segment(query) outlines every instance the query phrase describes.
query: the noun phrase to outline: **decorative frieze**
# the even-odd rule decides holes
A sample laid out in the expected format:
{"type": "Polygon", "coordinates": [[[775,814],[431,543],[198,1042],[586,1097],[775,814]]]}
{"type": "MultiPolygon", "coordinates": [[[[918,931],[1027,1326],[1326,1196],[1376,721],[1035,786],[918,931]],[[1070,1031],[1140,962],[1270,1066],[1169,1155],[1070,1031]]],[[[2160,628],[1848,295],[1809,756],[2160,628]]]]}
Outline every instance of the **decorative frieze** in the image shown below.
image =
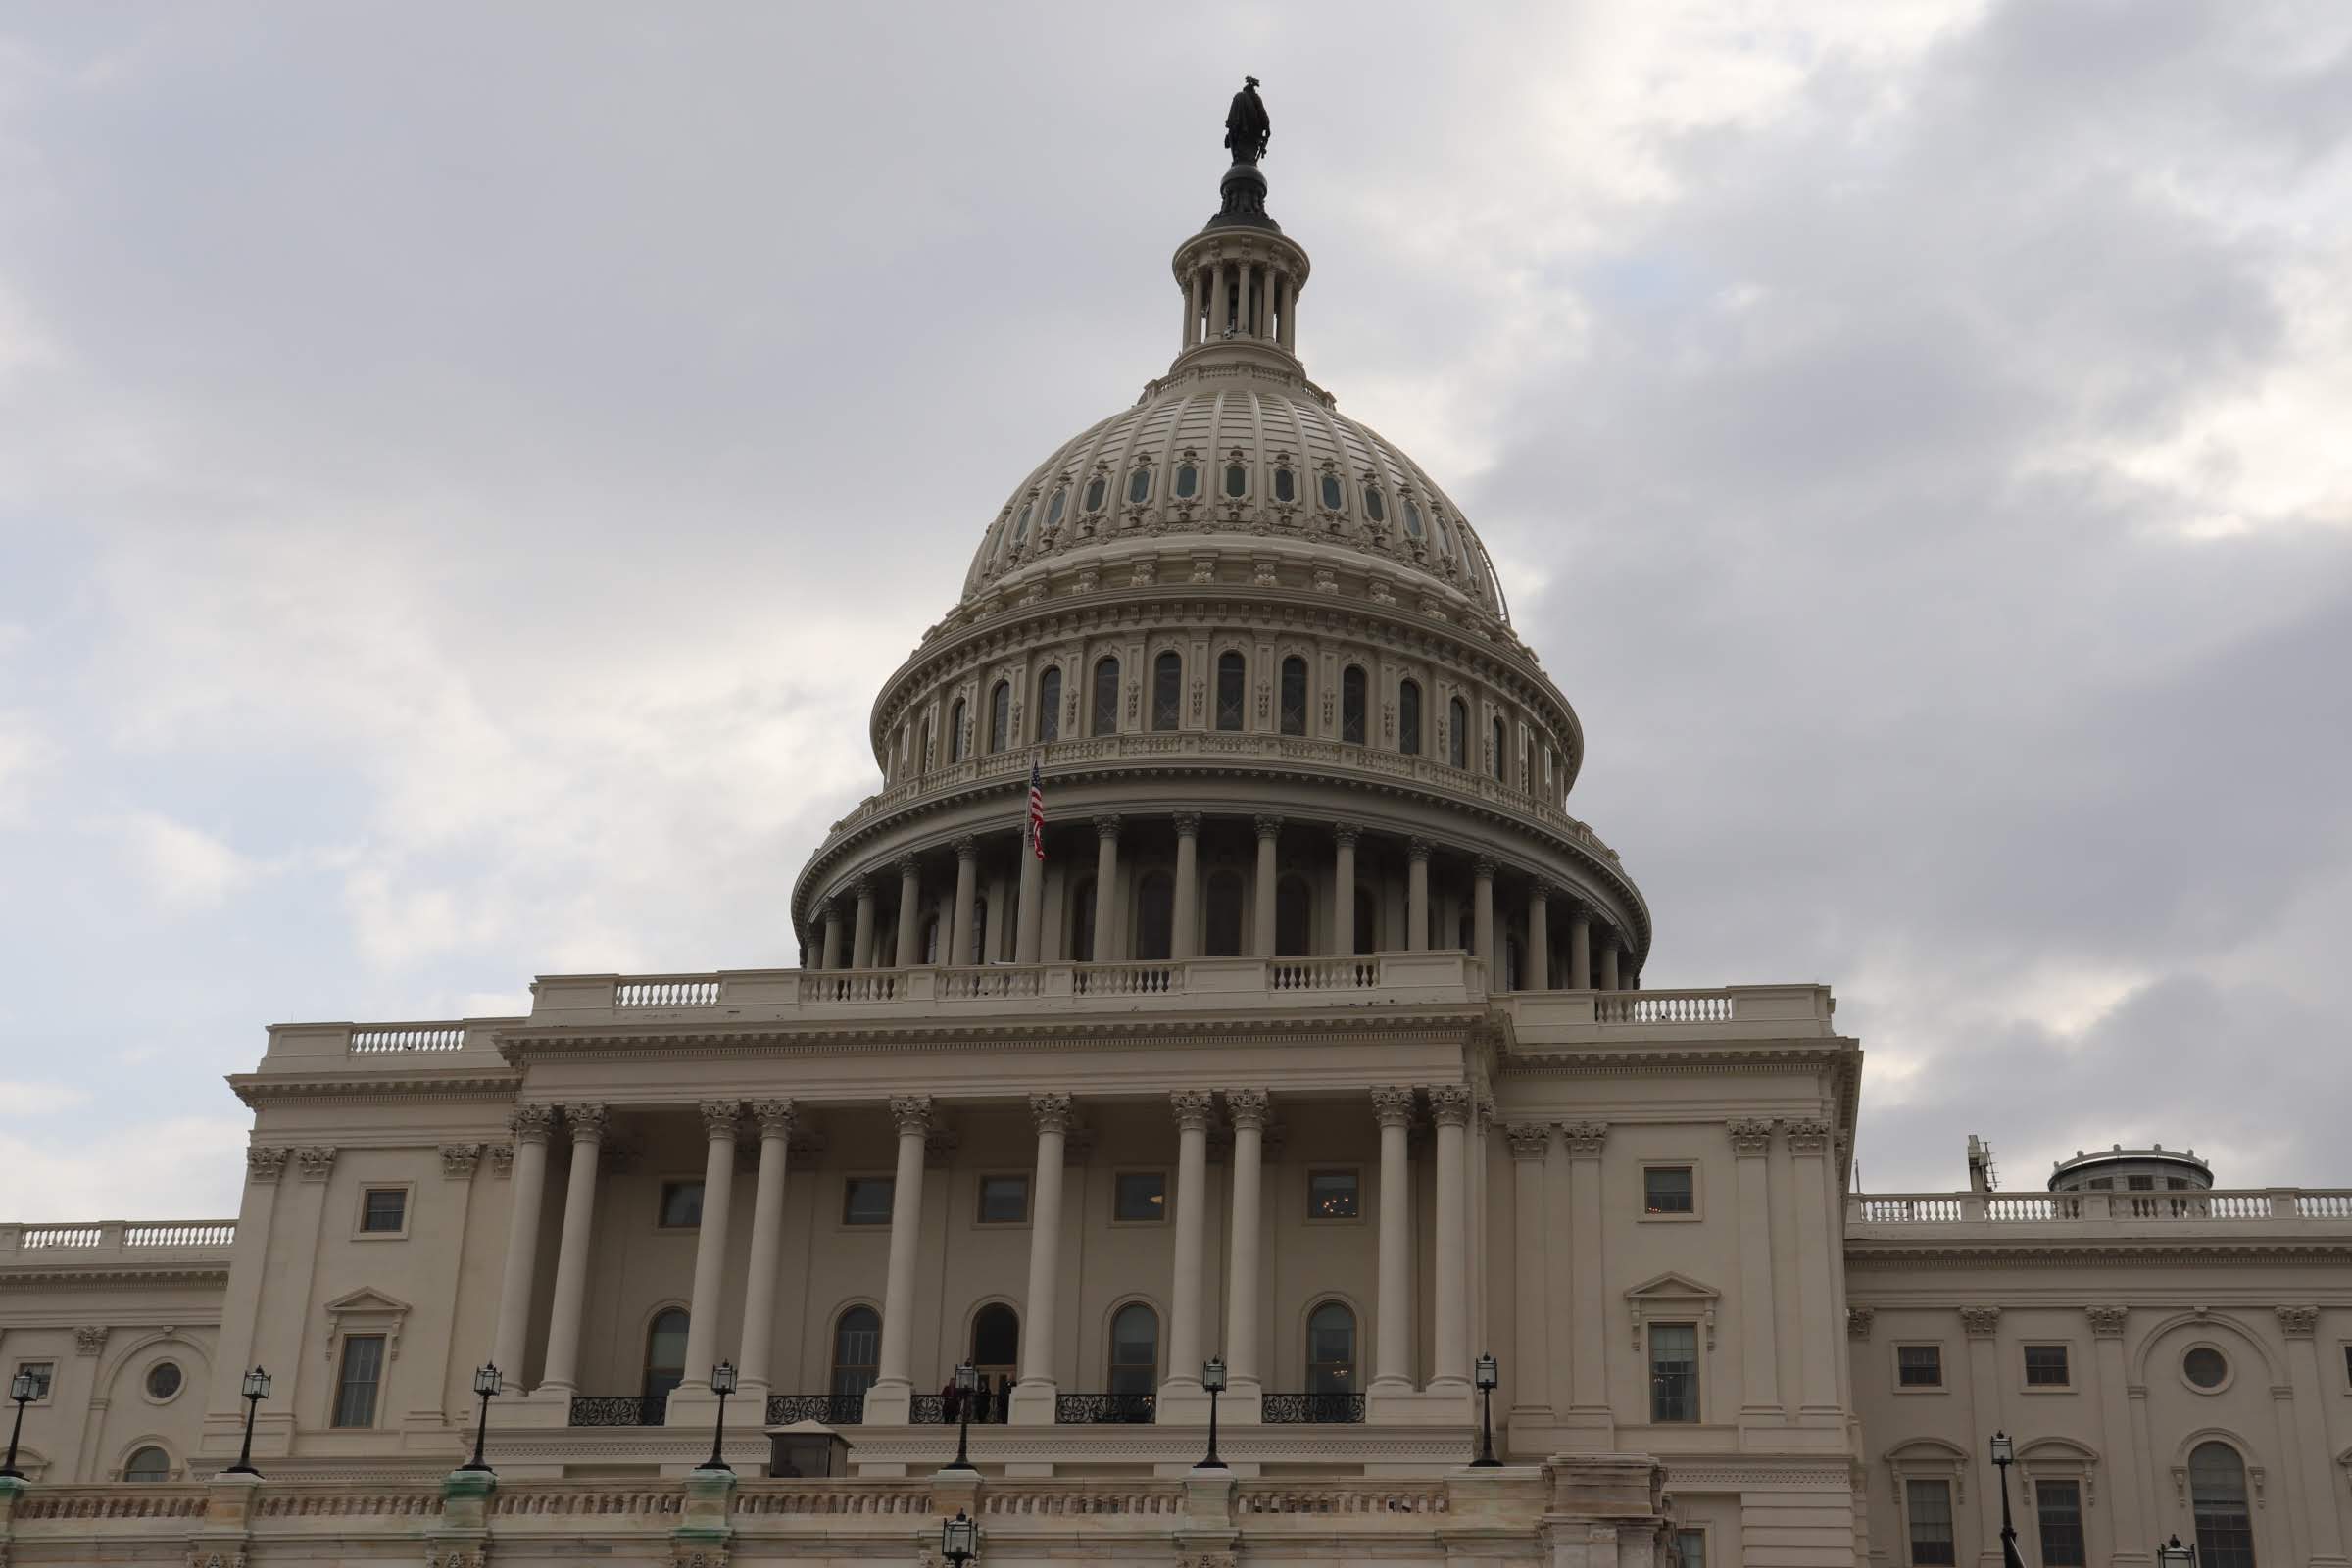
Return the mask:
{"type": "Polygon", "coordinates": [[[277,1182],[280,1178],[291,1151],[281,1147],[248,1147],[246,1153],[250,1180],[257,1183],[277,1182]]]}
{"type": "Polygon", "coordinates": [[[1996,1335],[2002,1311],[1999,1306],[1972,1305],[1959,1308],[1959,1316],[1965,1335],[1972,1339],[1989,1339],[1996,1335]]]}
{"type": "Polygon", "coordinates": [[[444,1178],[452,1180],[470,1180],[476,1173],[485,1146],[477,1143],[441,1144],[439,1152],[444,1178]]]}
{"type": "Polygon", "coordinates": [[[1763,1118],[1735,1118],[1727,1123],[1727,1129],[1736,1156],[1761,1156],[1769,1153],[1774,1128],[1773,1121],[1763,1118]]]}
{"type": "Polygon", "coordinates": [[[1848,1305],[1846,1316],[1847,1333],[1850,1340],[1867,1341],[1871,1338],[1875,1317],[1875,1307],[1848,1305]]]}
{"type": "Polygon", "coordinates": [[[2123,1306],[2107,1305],[2092,1305],[2084,1309],[2091,1331],[2096,1338],[2119,1338],[2124,1334],[2129,1309],[2123,1306]]]}
{"type": "Polygon", "coordinates": [[[324,1182],[331,1177],[338,1151],[335,1146],[303,1146],[294,1151],[302,1180],[309,1182],[324,1182]]]}
{"type": "Polygon", "coordinates": [[[1594,1159],[1600,1157],[1607,1131],[1606,1122],[1589,1120],[1566,1123],[1562,1128],[1567,1152],[1572,1158],[1594,1159]]]}

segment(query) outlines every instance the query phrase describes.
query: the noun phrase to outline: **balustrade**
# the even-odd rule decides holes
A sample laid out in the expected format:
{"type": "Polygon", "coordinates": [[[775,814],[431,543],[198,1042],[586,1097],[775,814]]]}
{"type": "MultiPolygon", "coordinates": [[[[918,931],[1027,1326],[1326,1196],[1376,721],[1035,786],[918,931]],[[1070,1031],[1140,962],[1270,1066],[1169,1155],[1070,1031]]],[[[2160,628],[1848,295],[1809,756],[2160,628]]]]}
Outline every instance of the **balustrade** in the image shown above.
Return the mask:
{"type": "Polygon", "coordinates": [[[1266,1424],[1356,1424],[1365,1421],[1366,1397],[1362,1393],[1269,1393],[1261,1395],[1261,1423],[1266,1424]]]}
{"type": "Polygon", "coordinates": [[[352,1029],[348,1049],[355,1054],[394,1052],[433,1052],[462,1050],[466,1043],[466,1030],[461,1024],[416,1024],[412,1025],[374,1025],[352,1029]]]}
{"type": "Polygon", "coordinates": [[[864,1394],[785,1394],[768,1396],[763,1419],[768,1426],[786,1425],[802,1421],[813,1421],[830,1426],[862,1424],[864,1394]]]}
{"type": "Polygon", "coordinates": [[[1059,1424],[1151,1424],[1155,1420],[1156,1395],[1150,1393],[1063,1393],[1056,1396],[1055,1421],[1059,1424]]]}
{"type": "Polygon", "coordinates": [[[667,1399],[666,1395],[623,1396],[574,1396],[570,1401],[567,1425],[574,1427],[654,1427],[664,1425],[667,1399]]]}
{"type": "Polygon", "coordinates": [[[2034,1223],[2132,1224],[2299,1222],[2352,1219],[2352,1190],[2180,1190],[2141,1191],[2098,1189],[2047,1194],[1852,1195],[1847,1199],[1847,1222],[1852,1227],[1978,1222],[2007,1225],[2034,1223]]]}
{"type": "Polygon", "coordinates": [[[721,1000],[721,982],[711,977],[672,977],[628,980],[616,985],[613,1005],[619,1008],[700,1006],[717,1004],[721,1000]]]}

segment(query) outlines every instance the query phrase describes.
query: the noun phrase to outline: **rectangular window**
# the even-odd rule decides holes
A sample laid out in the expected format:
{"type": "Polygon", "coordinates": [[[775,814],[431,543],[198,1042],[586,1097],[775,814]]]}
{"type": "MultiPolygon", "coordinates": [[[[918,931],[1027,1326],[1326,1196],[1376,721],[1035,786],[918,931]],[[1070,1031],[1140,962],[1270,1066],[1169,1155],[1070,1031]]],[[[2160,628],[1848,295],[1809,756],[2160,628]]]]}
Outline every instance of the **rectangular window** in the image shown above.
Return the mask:
{"type": "Polygon", "coordinates": [[[2154,1178],[2150,1176],[2129,1176],[2127,1180],[2127,1190],[2135,1192],[2154,1190],[2154,1178]]]}
{"type": "Polygon", "coordinates": [[[885,1226],[890,1225],[895,1195],[895,1177],[873,1176],[853,1176],[846,1180],[842,1223],[849,1226],[885,1226]]]}
{"type": "Polygon", "coordinates": [[[2087,1555],[2083,1530],[2080,1483],[2072,1480],[2043,1480],[2034,1485],[2042,1568],[2087,1568],[2087,1555]]]}
{"type": "Polygon", "coordinates": [[[405,1227],[407,1190],[399,1188],[370,1188],[363,1193],[363,1209],[360,1228],[362,1232],[371,1234],[400,1233],[405,1227]]]}
{"type": "Polygon", "coordinates": [[[1318,1170],[1309,1172],[1307,1218],[1321,1220],[1359,1218],[1359,1175],[1354,1170],[1318,1170]]]}
{"type": "Polygon", "coordinates": [[[374,1421],[385,1341],[381,1335],[354,1335],[344,1339],[331,1424],[337,1428],[370,1427],[374,1421]]]}
{"type": "Polygon", "coordinates": [[[2029,1345],[2024,1348],[2026,1383],[2029,1388],[2065,1388],[2071,1385],[2068,1346],[2062,1345],[2029,1345]]]}
{"type": "Polygon", "coordinates": [[[1947,1481],[1912,1479],[1904,1484],[1909,1541],[1910,1562],[1917,1568],[1948,1568],[1956,1563],[1950,1486],[1947,1481]]]}
{"type": "Polygon", "coordinates": [[[1687,1165],[1647,1166],[1643,1172],[1645,1213],[1649,1215],[1690,1215],[1695,1212],[1694,1173],[1692,1167],[1687,1165]]]}
{"type": "Polygon", "coordinates": [[[2112,1190],[2113,1183],[2111,1178],[2100,1177],[2089,1179],[2085,1184],[2087,1190],[2112,1190]]]}
{"type": "Polygon", "coordinates": [[[1703,1530],[1691,1529],[1677,1530],[1674,1540],[1674,1568],[1706,1568],[1705,1534],[1703,1530]]]}
{"type": "Polygon", "coordinates": [[[979,1186],[978,1222],[984,1224],[1019,1224],[1028,1221],[1029,1177],[1023,1175],[982,1176],[979,1186]]]}
{"type": "Polygon", "coordinates": [[[1939,1345],[1897,1346],[1898,1388],[1941,1389],[1944,1385],[1939,1345]]]}
{"type": "Polygon", "coordinates": [[[662,1228],[698,1228],[701,1221],[705,1184],[700,1180],[666,1181],[662,1184],[659,1222],[662,1228]]]}
{"type": "Polygon", "coordinates": [[[1700,1420],[1696,1327],[1690,1324],[1656,1324],[1650,1330],[1651,1421],[1657,1423],[1689,1423],[1700,1420]]]}
{"type": "Polygon", "coordinates": [[[17,1366],[18,1373],[28,1375],[32,1381],[32,1402],[45,1402],[49,1399],[54,1379],[54,1361],[22,1361],[17,1366]]]}
{"type": "Polygon", "coordinates": [[[1166,1212],[1165,1193],[1166,1173],[1155,1171],[1117,1172],[1114,1183],[1114,1221],[1134,1223],[1151,1223],[1164,1219],[1166,1212]]]}

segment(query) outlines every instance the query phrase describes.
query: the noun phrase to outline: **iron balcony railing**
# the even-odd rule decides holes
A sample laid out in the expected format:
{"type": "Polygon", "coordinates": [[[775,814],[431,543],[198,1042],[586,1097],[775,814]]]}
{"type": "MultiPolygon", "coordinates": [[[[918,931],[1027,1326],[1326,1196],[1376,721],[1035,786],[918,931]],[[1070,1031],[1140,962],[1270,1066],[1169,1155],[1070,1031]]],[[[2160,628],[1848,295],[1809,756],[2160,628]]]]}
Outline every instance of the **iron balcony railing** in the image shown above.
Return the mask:
{"type": "Polygon", "coordinates": [[[804,1421],[813,1421],[830,1426],[862,1424],[864,1396],[860,1394],[800,1394],[770,1395],[766,1401],[764,1413],[766,1426],[779,1426],[804,1421]]]}
{"type": "Polygon", "coordinates": [[[949,1402],[945,1395],[918,1395],[911,1396],[908,1420],[913,1424],[953,1424],[947,1410],[949,1402]]]}
{"type": "Polygon", "coordinates": [[[1055,1420],[1057,1424],[1151,1424],[1155,1420],[1156,1395],[1150,1393],[1065,1393],[1056,1396],[1055,1420]]]}
{"type": "Polygon", "coordinates": [[[1266,1393],[1261,1396],[1261,1420],[1263,1424],[1359,1424],[1365,1421],[1365,1396],[1360,1393],[1266,1393]]]}
{"type": "Polygon", "coordinates": [[[652,1427],[664,1425],[667,1399],[666,1395],[637,1396],[574,1396],[569,1403],[568,1425],[574,1427],[652,1427]]]}

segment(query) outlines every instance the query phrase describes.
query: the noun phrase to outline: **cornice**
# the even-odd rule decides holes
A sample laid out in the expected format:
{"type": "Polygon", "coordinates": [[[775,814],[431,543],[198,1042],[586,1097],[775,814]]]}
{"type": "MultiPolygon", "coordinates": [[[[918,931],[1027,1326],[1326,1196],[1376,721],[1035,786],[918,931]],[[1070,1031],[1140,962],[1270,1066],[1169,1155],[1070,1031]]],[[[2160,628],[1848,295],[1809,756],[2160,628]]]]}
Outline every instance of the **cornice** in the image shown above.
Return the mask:
{"type": "Polygon", "coordinates": [[[226,1286],[230,1265],[225,1258],[216,1262],[111,1262],[79,1266],[53,1264],[28,1265],[0,1264],[0,1290],[45,1286],[165,1287],[183,1285],[226,1286]]]}
{"type": "Polygon", "coordinates": [[[1999,1238],[1922,1242],[1855,1238],[1849,1231],[1843,1250],[1847,1264],[1867,1264],[1878,1270],[1925,1270],[1947,1266],[2070,1267],[2091,1262],[2180,1266],[2224,1266],[2251,1259],[2352,1259],[2352,1228],[2336,1235],[2322,1237],[2205,1237],[2153,1240],[2140,1237],[1999,1238]]]}
{"type": "Polygon", "coordinates": [[[286,1102],[366,1104],[416,1101],[499,1102],[512,1099],[521,1082],[519,1075],[505,1066],[489,1069],[391,1072],[375,1068],[329,1069],[304,1074],[249,1073],[228,1075],[226,1081],[238,1098],[251,1108],[286,1102]]]}

